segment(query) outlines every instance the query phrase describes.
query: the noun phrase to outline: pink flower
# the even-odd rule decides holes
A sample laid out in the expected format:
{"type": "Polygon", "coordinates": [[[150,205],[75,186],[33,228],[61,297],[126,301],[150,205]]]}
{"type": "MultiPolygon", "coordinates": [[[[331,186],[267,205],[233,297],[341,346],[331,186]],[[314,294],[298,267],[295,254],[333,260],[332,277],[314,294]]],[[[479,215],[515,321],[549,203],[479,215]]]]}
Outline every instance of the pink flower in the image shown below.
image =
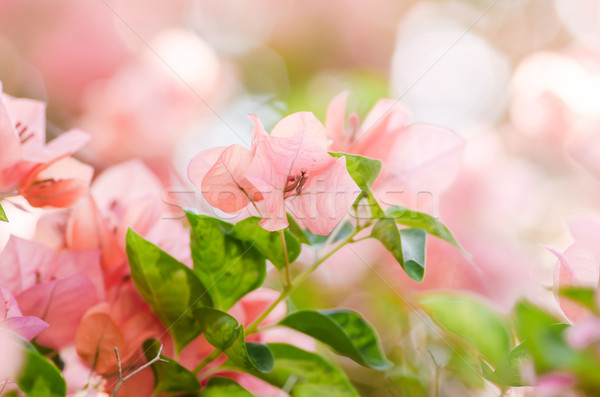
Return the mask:
{"type": "Polygon", "coordinates": [[[426,124],[409,124],[410,114],[397,100],[383,99],[377,102],[361,124],[356,113],[349,115],[349,127],[345,128],[346,104],[349,92],[345,91],[332,100],[328,108],[325,124],[331,150],[352,153],[381,160],[384,165],[375,187],[378,192],[386,194],[385,201],[397,202],[392,193],[403,193],[407,190],[412,191],[438,191],[448,186],[458,171],[461,163],[465,140],[448,129],[426,124]]]}
{"type": "Polygon", "coordinates": [[[51,206],[60,207],[70,207],[85,195],[93,174],[93,168],[68,157],[87,142],[88,135],[76,129],[64,134],[47,144],[45,133],[45,105],[41,102],[27,99],[13,98],[3,93],[0,87],[0,188],[10,194],[14,190],[25,197],[33,207],[51,206]]]}
{"type": "Polygon", "coordinates": [[[47,323],[37,317],[29,316],[23,316],[20,310],[17,302],[13,295],[7,290],[0,287],[0,328],[6,329],[14,332],[20,335],[27,340],[31,340],[48,327],[47,323]]]}
{"type": "Polygon", "coordinates": [[[259,223],[264,229],[272,231],[288,227],[286,209],[304,226],[314,233],[326,235],[338,224],[361,191],[347,172],[345,158],[335,159],[327,153],[325,127],[309,112],[294,113],[280,121],[269,136],[256,116],[250,116],[255,124],[251,150],[235,145],[222,149],[212,149],[201,153],[192,160],[188,168],[188,176],[194,185],[201,190],[205,199],[212,205],[226,212],[234,213],[246,208],[251,202],[263,219],[259,223]],[[208,164],[213,165],[206,171],[208,164]]]}
{"type": "Polygon", "coordinates": [[[104,375],[113,374],[117,368],[117,364],[114,347],[118,348],[124,366],[131,364],[142,355],[140,348],[145,340],[152,337],[157,338],[166,332],[157,318],[139,295],[131,281],[121,285],[113,303],[103,302],[96,305],[88,310],[76,330],[75,342],[78,355],[90,366],[95,365],[94,369],[97,374],[104,375]]]}
{"type": "Polygon", "coordinates": [[[0,283],[15,296],[20,309],[24,315],[37,317],[50,325],[37,336],[37,341],[49,347],[60,348],[73,342],[77,327],[87,309],[96,304],[99,300],[104,299],[103,278],[99,265],[99,255],[96,251],[68,252],[59,254],[41,244],[12,237],[0,256],[0,283]]]}
{"type": "MultiPolygon", "coordinates": [[[[554,275],[555,295],[559,287],[572,286],[586,287],[598,289],[600,277],[600,248],[597,243],[600,238],[600,225],[590,219],[582,216],[572,218],[569,222],[569,230],[576,241],[561,254],[553,249],[549,249],[558,257],[554,275]]],[[[588,315],[587,311],[571,301],[557,297],[561,308],[568,319],[574,322],[578,322],[588,315]]]]}

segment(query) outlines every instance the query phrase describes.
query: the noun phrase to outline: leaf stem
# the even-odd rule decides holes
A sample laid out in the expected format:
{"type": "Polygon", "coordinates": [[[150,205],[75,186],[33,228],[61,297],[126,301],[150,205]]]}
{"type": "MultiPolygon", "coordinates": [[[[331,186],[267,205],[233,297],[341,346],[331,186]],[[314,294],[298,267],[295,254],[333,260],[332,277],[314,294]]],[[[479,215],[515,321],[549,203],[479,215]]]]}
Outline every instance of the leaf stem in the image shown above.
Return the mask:
{"type": "Polygon", "coordinates": [[[277,306],[280,303],[287,298],[294,289],[308,278],[312,272],[313,272],[323,263],[347,244],[352,241],[355,236],[363,229],[358,227],[353,233],[325,255],[313,263],[310,267],[306,269],[290,283],[289,287],[283,289],[279,297],[255,320],[246,328],[245,333],[247,335],[257,332],[259,326],[265,319],[277,306]]]}
{"type": "Polygon", "coordinates": [[[284,230],[282,228],[279,232],[281,240],[284,258],[285,265],[285,269],[286,283],[283,287],[288,287],[292,284],[290,272],[290,268],[289,257],[286,243],[285,238],[284,230]]]}
{"type": "Polygon", "coordinates": [[[197,374],[209,364],[215,360],[221,355],[222,351],[219,349],[215,349],[206,357],[194,368],[192,372],[197,375],[197,374]]]}

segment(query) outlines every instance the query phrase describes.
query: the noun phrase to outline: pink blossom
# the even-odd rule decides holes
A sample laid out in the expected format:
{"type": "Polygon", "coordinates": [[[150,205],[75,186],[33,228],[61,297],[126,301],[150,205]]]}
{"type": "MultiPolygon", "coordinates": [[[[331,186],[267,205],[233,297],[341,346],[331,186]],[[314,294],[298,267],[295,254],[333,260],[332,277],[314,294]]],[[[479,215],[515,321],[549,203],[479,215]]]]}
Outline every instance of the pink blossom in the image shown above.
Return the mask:
{"type": "Polygon", "coordinates": [[[0,287],[0,328],[6,329],[14,332],[20,335],[27,340],[31,340],[48,327],[47,323],[37,317],[31,316],[23,316],[19,308],[17,301],[9,291],[0,287]]]}
{"type": "MultiPolygon", "coordinates": [[[[590,287],[588,288],[598,289],[600,277],[600,248],[597,243],[600,238],[600,225],[584,216],[577,216],[570,219],[569,226],[571,233],[576,241],[561,254],[553,249],[550,250],[558,257],[558,261],[555,267],[554,279],[555,293],[558,288],[569,286],[590,287]]],[[[562,310],[571,321],[577,322],[587,316],[587,311],[578,305],[566,299],[560,298],[557,296],[562,310]]]]}
{"type": "Polygon", "coordinates": [[[78,130],[72,130],[46,144],[45,105],[38,101],[11,97],[2,93],[2,87],[0,84],[0,139],[2,143],[0,151],[0,188],[8,193],[15,189],[26,198],[33,207],[51,206],[60,207],[70,207],[86,194],[93,172],[93,168],[68,157],[87,142],[88,135],[78,130]]]}
{"type": "Polygon", "coordinates": [[[335,159],[327,153],[325,128],[310,112],[299,112],[286,117],[275,126],[271,135],[267,135],[259,120],[253,116],[254,128],[251,150],[234,145],[221,151],[213,150],[201,153],[194,158],[188,168],[188,177],[201,191],[210,204],[226,212],[237,212],[252,203],[263,219],[258,223],[268,231],[280,230],[288,226],[286,208],[303,225],[316,234],[328,234],[346,214],[348,209],[357,197],[360,191],[346,170],[345,158],[335,159]],[[207,155],[217,159],[206,173],[203,169],[207,164],[207,155]]]}
{"type": "Polygon", "coordinates": [[[361,124],[356,113],[350,113],[348,127],[345,127],[346,102],[349,94],[346,90],[332,100],[327,111],[326,124],[327,135],[332,150],[353,153],[382,160],[383,166],[381,174],[375,187],[386,203],[398,201],[392,193],[402,193],[407,190],[412,191],[438,191],[447,187],[460,168],[465,141],[457,134],[444,128],[426,124],[409,124],[411,114],[395,99],[382,99],[376,103],[361,124]]]}
{"type": "Polygon", "coordinates": [[[24,315],[37,317],[50,325],[36,337],[39,342],[49,347],[60,348],[72,343],[78,325],[87,309],[104,297],[102,274],[99,267],[99,254],[93,251],[74,253],[68,252],[60,254],[38,243],[12,237],[0,256],[0,268],[4,269],[0,274],[0,283],[15,296],[20,309],[24,315]]]}

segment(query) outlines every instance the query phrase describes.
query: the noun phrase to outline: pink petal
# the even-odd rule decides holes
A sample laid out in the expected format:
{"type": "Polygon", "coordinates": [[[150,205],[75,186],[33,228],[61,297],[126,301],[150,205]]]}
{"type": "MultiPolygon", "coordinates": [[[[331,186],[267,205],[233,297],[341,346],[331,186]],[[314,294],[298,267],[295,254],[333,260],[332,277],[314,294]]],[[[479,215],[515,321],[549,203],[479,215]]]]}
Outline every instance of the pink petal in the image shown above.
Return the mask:
{"type": "Polygon", "coordinates": [[[11,292],[4,288],[0,286],[0,319],[4,319],[12,317],[21,317],[22,315],[15,297],[13,296],[11,292]]]}
{"type": "Polygon", "coordinates": [[[335,161],[312,137],[307,131],[303,130],[295,135],[288,137],[269,136],[257,144],[255,155],[247,172],[246,177],[264,197],[265,212],[260,215],[264,218],[258,223],[267,230],[274,231],[287,227],[288,223],[285,211],[284,198],[284,192],[289,176],[298,176],[302,170],[307,171],[310,176],[331,166],[335,161]]]}
{"type": "Polygon", "coordinates": [[[11,236],[4,250],[0,255],[0,284],[16,295],[39,282],[49,281],[55,272],[58,265],[56,253],[52,250],[41,244],[16,237],[11,236]]]}
{"type": "Polygon", "coordinates": [[[91,198],[82,202],[75,209],[67,224],[65,235],[66,242],[71,249],[82,250],[90,250],[101,249],[101,260],[103,268],[106,271],[117,268],[123,264],[126,260],[125,252],[106,223],[94,200],[91,198]]]}
{"type": "Polygon", "coordinates": [[[310,112],[297,112],[286,117],[276,124],[271,133],[271,137],[292,137],[297,135],[300,133],[304,133],[312,137],[323,149],[327,149],[327,134],[325,128],[319,120],[310,112]]]}
{"type": "Polygon", "coordinates": [[[33,286],[16,297],[24,314],[39,317],[51,325],[36,338],[43,345],[55,348],[60,348],[73,343],[78,326],[85,312],[99,301],[94,285],[88,278],[79,274],[33,286]]]}
{"type": "Polygon", "coordinates": [[[20,142],[17,136],[13,120],[12,121],[6,102],[7,95],[2,94],[2,86],[0,82],[0,165],[0,170],[2,170],[12,166],[20,159],[21,153],[20,142]]]}
{"type": "Polygon", "coordinates": [[[38,151],[44,147],[46,139],[46,119],[45,115],[46,107],[45,103],[40,101],[23,98],[16,98],[6,95],[3,96],[14,127],[19,122],[21,126],[17,129],[27,128],[21,138],[23,142],[21,145],[23,158],[29,160],[28,156],[38,151]]]}
{"type": "Polygon", "coordinates": [[[83,131],[77,129],[73,129],[58,136],[46,145],[30,151],[24,154],[24,159],[34,162],[41,163],[46,163],[51,161],[56,158],[73,154],[85,145],[90,139],[90,135],[83,131]]]}
{"type": "Polygon", "coordinates": [[[262,139],[268,135],[262,123],[259,118],[255,115],[250,113],[249,117],[253,123],[254,124],[254,128],[253,128],[251,141],[253,150],[256,146],[257,143],[262,139]]]}
{"type": "Polygon", "coordinates": [[[593,317],[589,317],[573,326],[568,328],[566,332],[566,338],[569,344],[576,349],[585,349],[592,344],[600,341],[600,319],[593,317]]]}
{"type": "Polygon", "coordinates": [[[384,159],[384,171],[382,177],[395,185],[413,192],[420,191],[440,191],[447,187],[457,174],[462,163],[462,156],[465,145],[465,140],[455,133],[444,128],[431,125],[415,124],[403,130],[399,133],[394,141],[387,146],[391,148],[389,157],[384,159]]]}
{"type": "Polygon", "coordinates": [[[401,129],[405,128],[410,118],[410,114],[398,101],[390,99],[383,99],[378,101],[369,113],[362,124],[360,133],[356,135],[355,143],[352,147],[352,153],[355,153],[384,160],[387,159],[391,151],[390,143],[395,139],[401,129]]]}
{"type": "Polygon", "coordinates": [[[74,251],[72,250],[61,253],[59,259],[60,265],[55,274],[55,278],[63,278],[74,275],[80,274],[88,278],[94,284],[94,288],[97,295],[101,301],[105,299],[104,277],[100,262],[100,250],[80,250],[74,251]]]}
{"type": "Polygon", "coordinates": [[[24,338],[30,341],[37,336],[44,330],[49,327],[49,324],[42,320],[37,317],[29,316],[24,316],[22,317],[12,317],[0,322],[0,327],[14,332],[18,334],[24,338]]]}
{"type": "Polygon", "coordinates": [[[202,181],[208,172],[217,161],[226,147],[220,146],[218,147],[214,147],[203,151],[194,156],[188,165],[187,174],[188,178],[197,189],[202,190],[202,181]]]}
{"type": "Polygon", "coordinates": [[[163,187],[160,181],[144,163],[139,160],[132,160],[127,162],[108,168],[97,177],[92,186],[91,191],[95,201],[101,211],[106,215],[116,203],[120,203],[124,207],[127,203],[150,197],[156,198],[159,202],[162,199],[163,187]]]}
{"type": "Polygon", "coordinates": [[[309,178],[301,194],[287,197],[287,205],[292,216],[313,233],[327,236],[339,222],[346,216],[360,193],[360,189],[348,173],[346,167],[346,157],[336,159],[332,166],[309,178]]]}
{"type": "Polygon", "coordinates": [[[329,147],[333,150],[342,150],[345,148],[338,148],[336,144],[341,143],[344,139],[344,131],[346,108],[347,100],[350,92],[346,90],[336,96],[331,102],[327,110],[325,125],[327,138],[334,143],[329,147]]]}
{"type": "Polygon", "coordinates": [[[245,174],[252,161],[252,152],[245,148],[239,145],[231,145],[225,149],[203,179],[201,185],[201,189],[203,196],[210,205],[228,213],[235,213],[246,207],[250,201],[249,197],[255,200],[260,199],[254,186],[245,178],[245,174]]]}

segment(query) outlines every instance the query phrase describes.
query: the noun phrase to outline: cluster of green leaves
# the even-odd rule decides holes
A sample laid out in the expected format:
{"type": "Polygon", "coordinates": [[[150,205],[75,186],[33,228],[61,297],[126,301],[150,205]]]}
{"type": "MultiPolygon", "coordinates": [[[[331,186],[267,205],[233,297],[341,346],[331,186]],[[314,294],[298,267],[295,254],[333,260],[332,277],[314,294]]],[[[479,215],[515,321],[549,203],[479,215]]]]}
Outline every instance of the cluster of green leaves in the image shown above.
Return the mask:
{"type": "MultiPolygon", "coordinates": [[[[527,369],[533,366],[537,376],[558,372],[570,373],[577,379],[575,387],[586,395],[598,395],[600,391],[600,357],[595,346],[584,349],[578,349],[567,343],[566,334],[571,326],[548,312],[527,301],[521,301],[515,307],[510,318],[500,315],[479,300],[468,296],[441,294],[432,294],[421,298],[420,305],[437,324],[451,336],[450,340],[456,342],[453,348],[461,350],[460,357],[468,370],[462,368],[469,375],[475,375],[497,385],[502,389],[518,386],[530,385],[534,380],[523,375],[532,373],[527,369]]],[[[561,295],[570,299],[597,315],[598,309],[593,301],[596,291],[588,288],[566,288],[561,291],[561,295]]]]}
{"type": "Polygon", "coordinates": [[[367,208],[366,222],[363,226],[373,225],[370,236],[378,241],[389,251],[411,279],[419,282],[423,280],[425,273],[426,254],[425,256],[427,234],[437,237],[459,248],[461,248],[446,226],[430,215],[399,206],[393,206],[383,210],[370,189],[380,172],[382,167],[381,161],[361,156],[342,153],[330,153],[335,157],[345,156],[349,174],[361,189],[361,193],[354,204],[356,210],[357,218],[362,216],[358,208],[367,208]]]}

